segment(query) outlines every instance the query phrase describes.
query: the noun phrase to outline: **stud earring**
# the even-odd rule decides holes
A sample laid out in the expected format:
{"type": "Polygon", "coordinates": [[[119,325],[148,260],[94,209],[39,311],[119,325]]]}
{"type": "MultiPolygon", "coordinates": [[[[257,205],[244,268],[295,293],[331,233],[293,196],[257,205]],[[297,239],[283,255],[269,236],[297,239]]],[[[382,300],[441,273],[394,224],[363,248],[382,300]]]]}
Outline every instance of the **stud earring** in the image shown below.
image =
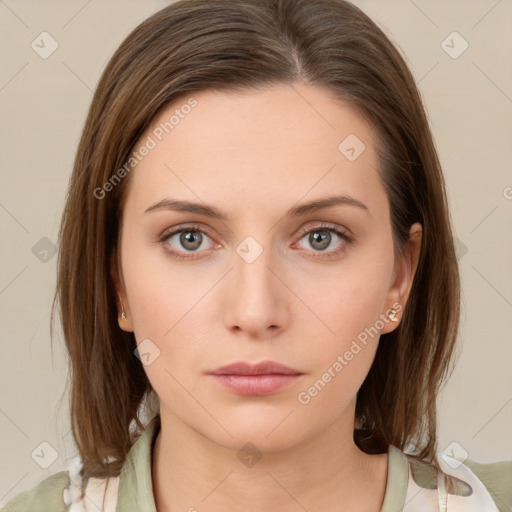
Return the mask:
{"type": "Polygon", "coordinates": [[[396,317],[397,310],[393,309],[392,310],[389,316],[390,320],[394,322],[398,322],[398,319],[396,317]]]}

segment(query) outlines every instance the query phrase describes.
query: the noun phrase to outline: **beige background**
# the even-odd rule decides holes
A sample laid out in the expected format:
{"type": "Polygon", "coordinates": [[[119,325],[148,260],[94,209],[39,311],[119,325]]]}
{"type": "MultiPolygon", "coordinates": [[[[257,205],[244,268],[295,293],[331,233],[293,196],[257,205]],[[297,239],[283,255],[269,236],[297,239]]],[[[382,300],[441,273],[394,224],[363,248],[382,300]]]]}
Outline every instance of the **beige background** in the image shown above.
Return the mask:
{"type": "MultiPolygon", "coordinates": [[[[60,410],[56,405],[66,385],[66,357],[59,331],[55,339],[52,359],[49,332],[49,313],[54,290],[56,257],[52,253],[76,147],[95,84],[109,57],[132,28],[168,2],[154,0],[78,1],[0,1],[2,64],[0,73],[1,139],[0,227],[2,240],[0,286],[0,306],[2,331],[0,421],[0,507],[15,495],[65,467],[67,459],[76,453],[69,432],[67,394],[60,410]],[[31,48],[31,42],[45,30],[58,42],[58,49],[45,60],[31,48]],[[55,451],[56,460],[45,470],[35,462],[42,450],[47,458],[55,451]],[[46,262],[40,259],[47,248],[46,262]]],[[[467,454],[480,463],[512,458],[511,426],[512,422],[512,99],[512,0],[393,1],[361,0],[355,2],[383,28],[406,56],[423,95],[447,181],[455,232],[459,245],[464,297],[460,338],[465,342],[459,364],[440,399],[440,448],[467,454]],[[458,52],[464,40],[451,36],[442,43],[455,30],[470,46],[456,59],[444,51],[458,52]]]]}

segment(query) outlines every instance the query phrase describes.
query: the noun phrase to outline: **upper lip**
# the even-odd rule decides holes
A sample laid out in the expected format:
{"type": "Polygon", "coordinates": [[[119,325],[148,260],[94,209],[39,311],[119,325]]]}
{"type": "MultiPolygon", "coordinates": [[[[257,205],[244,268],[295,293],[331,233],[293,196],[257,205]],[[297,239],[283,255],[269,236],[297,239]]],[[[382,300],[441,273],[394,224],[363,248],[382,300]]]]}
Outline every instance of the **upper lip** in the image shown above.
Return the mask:
{"type": "Polygon", "coordinates": [[[208,373],[218,375],[254,375],[277,374],[285,374],[289,375],[296,374],[302,374],[302,372],[273,361],[265,361],[255,364],[247,363],[249,362],[240,361],[216,369],[208,373]]]}

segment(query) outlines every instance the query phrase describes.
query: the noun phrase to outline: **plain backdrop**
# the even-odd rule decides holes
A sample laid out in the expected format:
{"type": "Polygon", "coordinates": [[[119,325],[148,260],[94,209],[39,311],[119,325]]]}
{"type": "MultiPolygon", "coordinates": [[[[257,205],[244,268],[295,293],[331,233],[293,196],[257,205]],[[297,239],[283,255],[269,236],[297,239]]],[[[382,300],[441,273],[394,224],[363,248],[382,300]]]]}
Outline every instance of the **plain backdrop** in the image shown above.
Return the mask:
{"type": "MultiPolygon", "coordinates": [[[[2,54],[0,74],[1,141],[0,162],[1,175],[0,204],[1,243],[0,302],[2,332],[0,386],[0,505],[66,466],[66,461],[76,453],[69,427],[67,393],[60,408],[56,407],[66,385],[67,361],[61,334],[57,329],[52,356],[48,319],[54,291],[57,232],[77,144],[96,83],[108,59],[126,36],[138,23],[168,3],[160,0],[72,1],[0,0],[0,44],[2,54]],[[58,45],[52,54],[43,59],[40,38],[45,37],[45,52],[58,45]]],[[[512,155],[512,0],[391,0],[361,0],[354,2],[380,25],[406,58],[423,96],[446,179],[463,283],[463,297],[460,336],[463,348],[457,367],[440,398],[439,423],[439,448],[460,453],[482,463],[512,458],[512,155]]]]}

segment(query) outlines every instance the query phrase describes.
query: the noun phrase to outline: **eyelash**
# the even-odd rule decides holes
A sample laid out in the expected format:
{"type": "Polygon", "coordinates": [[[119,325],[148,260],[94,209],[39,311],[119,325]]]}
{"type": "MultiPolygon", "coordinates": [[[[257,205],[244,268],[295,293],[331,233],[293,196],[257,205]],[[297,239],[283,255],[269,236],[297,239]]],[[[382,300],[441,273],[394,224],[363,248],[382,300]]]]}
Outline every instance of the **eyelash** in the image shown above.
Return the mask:
{"type": "MultiPolygon", "coordinates": [[[[346,247],[345,246],[353,243],[353,238],[346,232],[328,224],[321,224],[321,225],[306,229],[302,229],[299,234],[299,241],[306,235],[312,232],[321,231],[328,231],[337,235],[345,242],[336,250],[324,253],[320,251],[312,251],[319,253],[318,257],[326,259],[334,258],[344,251],[346,247]]],[[[168,233],[166,233],[156,239],[156,242],[164,245],[164,250],[174,258],[180,260],[193,260],[198,258],[194,256],[186,256],[176,251],[170,249],[168,244],[165,243],[173,236],[178,233],[190,231],[191,232],[198,232],[211,238],[206,231],[193,225],[184,225],[186,226],[181,226],[168,233]]]]}

